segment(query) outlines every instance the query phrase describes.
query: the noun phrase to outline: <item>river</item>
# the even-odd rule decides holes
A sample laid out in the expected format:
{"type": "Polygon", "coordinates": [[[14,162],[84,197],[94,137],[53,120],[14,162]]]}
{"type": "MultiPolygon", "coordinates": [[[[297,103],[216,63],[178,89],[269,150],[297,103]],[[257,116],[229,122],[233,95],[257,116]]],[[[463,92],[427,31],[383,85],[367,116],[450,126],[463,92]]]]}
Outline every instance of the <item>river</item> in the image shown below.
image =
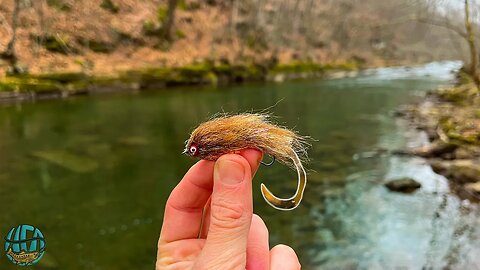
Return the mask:
{"type": "MultiPolygon", "coordinates": [[[[371,70],[356,78],[292,81],[279,84],[245,84],[240,86],[169,89],[139,93],[127,93],[42,102],[4,105],[0,107],[0,229],[3,238],[12,227],[25,222],[41,229],[47,241],[47,251],[36,269],[153,269],[164,204],[171,190],[195,161],[181,154],[183,144],[193,127],[217,112],[261,111],[266,108],[277,117],[276,121],[313,138],[309,152],[311,161],[305,165],[309,180],[303,204],[293,212],[283,212],[272,209],[261,198],[259,186],[262,181],[278,196],[291,196],[296,186],[296,173],[281,165],[262,166],[254,180],[254,210],[265,220],[271,235],[271,244],[286,243],[295,248],[305,269],[436,269],[447,267],[458,269],[480,269],[480,244],[480,211],[477,205],[459,199],[449,192],[448,183],[444,177],[434,174],[422,159],[393,156],[374,150],[391,149],[426,144],[426,136],[392,116],[392,111],[425,95],[426,91],[451,82],[453,76],[450,71],[459,67],[457,62],[443,62],[412,68],[388,68],[371,70]],[[387,180],[409,176],[422,183],[422,189],[408,195],[389,192],[383,185],[387,180]]],[[[13,266],[2,254],[0,266],[13,266]]]]}

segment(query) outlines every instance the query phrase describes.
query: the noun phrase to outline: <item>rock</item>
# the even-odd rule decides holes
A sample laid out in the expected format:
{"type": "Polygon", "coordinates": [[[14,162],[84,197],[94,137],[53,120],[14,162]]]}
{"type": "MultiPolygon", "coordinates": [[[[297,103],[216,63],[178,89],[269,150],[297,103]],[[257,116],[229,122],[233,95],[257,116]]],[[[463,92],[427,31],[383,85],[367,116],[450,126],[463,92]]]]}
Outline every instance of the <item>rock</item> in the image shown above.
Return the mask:
{"type": "Polygon", "coordinates": [[[453,159],[453,152],[457,149],[457,145],[438,140],[427,146],[422,147],[413,149],[397,150],[392,151],[393,154],[402,155],[413,155],[422,157],[426,158],[441,157],[445,159],[453,159]]]}
{"type": "Polygon", "coordinates": [[[466,184],[465,187],[466,190],[473,193],[477,195],[480,195],[480,180],[479,182],[471,183],[466,184]]]}
{"type": "Polygon", "coordinates": [[[480,157],[480,147],[472,145],[461,145],[461,146],[457,148],[454,152],[456,160],[457,159],[472,159],[470,158],[480,157]]]}
{"type": "Polygon", "coordinates": [[[53,150],[51,151],[36,151],[32,152],[32,156],[36,157],[42,160],[45,160],[49,162],[60,166],[70,170],[74,172],[81,173],[85,173],[90,172],[97,169],[99,166],[97,161],[93,159],[86,157],[77,155],[61,150],[53,150]]]}
{"type": "Polygon", "coordinates": [[[430,164],[434,172],[443,175],[451,180],[461,184],[465,183],[469,183],[476,182],[480,181],[480,162],[477,160],[455,160],[449,161],[435,160],[431,160],[430,164]]]}
{"type": "Polygon", "coordinates": [[[450,175],[450,173],[451,161],[435,160],[430,160],[429,163],[435,173],[449,177],[450,175]]]}
{"type": "Polygon", "coordinates": [[[385,184],[386,187],[391,191],[407,193],[410,193],[421,187],[421,184],[413,179],[409,178],[399,178],[401,179],[392,180],[385,184]]]}
{"type": "Polygon", "coordinates": [[[451,174],[453,178],[457,181],[461,183],[474,182],[480,181],[480,164],[478,161],[470,160],[455,160],[452,164],[450,170],[451,168],[451,174]]]}

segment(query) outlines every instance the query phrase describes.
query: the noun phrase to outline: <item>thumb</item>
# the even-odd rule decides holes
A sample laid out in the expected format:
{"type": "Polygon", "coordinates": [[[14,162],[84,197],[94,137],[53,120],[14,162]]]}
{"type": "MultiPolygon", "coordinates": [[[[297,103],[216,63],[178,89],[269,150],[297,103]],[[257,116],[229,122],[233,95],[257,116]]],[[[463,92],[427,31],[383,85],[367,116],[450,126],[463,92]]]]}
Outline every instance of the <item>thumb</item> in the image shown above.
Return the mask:
{"type": "Polygon", "coordinates": [[[240,155],[232,154],[227,154],[219,158],[215,164],[214,173],[214,185],[211,200],[211,211],[210,222],[206,242],[203,250],[202,255],[210,267],[209,269],[245,269],[246,259],[247,240],[252,217],[252,196],[251,169],[247,160],[240,155]]]}

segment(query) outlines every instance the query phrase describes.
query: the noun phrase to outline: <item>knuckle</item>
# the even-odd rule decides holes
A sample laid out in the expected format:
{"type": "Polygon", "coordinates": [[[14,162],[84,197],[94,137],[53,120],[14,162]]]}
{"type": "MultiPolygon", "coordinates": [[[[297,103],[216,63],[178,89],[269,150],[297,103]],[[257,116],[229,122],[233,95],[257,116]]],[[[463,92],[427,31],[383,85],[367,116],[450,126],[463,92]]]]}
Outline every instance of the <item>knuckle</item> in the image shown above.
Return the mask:
{"type": "Polygon", "coordinates": [[[237,227],[242,223],[246,213],[245,207],[241,204],[234,203],[228,202],[224,200],[219,200],[217,201],[212,201],[211,208],[211,226],[214,226],[228,228],[233,228],[237,227]]]}

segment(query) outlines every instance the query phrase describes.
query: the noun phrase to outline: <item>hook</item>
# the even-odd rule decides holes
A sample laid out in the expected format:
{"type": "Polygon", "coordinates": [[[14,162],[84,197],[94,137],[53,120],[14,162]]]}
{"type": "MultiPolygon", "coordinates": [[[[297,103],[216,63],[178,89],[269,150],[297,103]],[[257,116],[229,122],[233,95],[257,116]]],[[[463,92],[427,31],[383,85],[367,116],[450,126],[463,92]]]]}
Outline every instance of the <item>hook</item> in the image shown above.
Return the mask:
{"type": "Polygon", "coordinates": [[[306,173],[301,163],[300,159],[294,150],[291,158],[296,168],[298,176],[298,183],[296,193],[291,197],[287,199],[282,199],[275,196],[262,182],[261,187],[261,192],[263,197],[268,204],[276,209],[281,210],[287,211],[295,209],[300,203],[302,199],[305,188],[307,182],[306,173]]]}
{"type": "Polygon", "coordinates": [[[270,156],[272,157],[272,161],[268,163],[266,163],[262,161],[260,163],[265,166],[269,166],[273,165],[273,164],[275,161],[276,160],[275,156],[270,156]]]}

